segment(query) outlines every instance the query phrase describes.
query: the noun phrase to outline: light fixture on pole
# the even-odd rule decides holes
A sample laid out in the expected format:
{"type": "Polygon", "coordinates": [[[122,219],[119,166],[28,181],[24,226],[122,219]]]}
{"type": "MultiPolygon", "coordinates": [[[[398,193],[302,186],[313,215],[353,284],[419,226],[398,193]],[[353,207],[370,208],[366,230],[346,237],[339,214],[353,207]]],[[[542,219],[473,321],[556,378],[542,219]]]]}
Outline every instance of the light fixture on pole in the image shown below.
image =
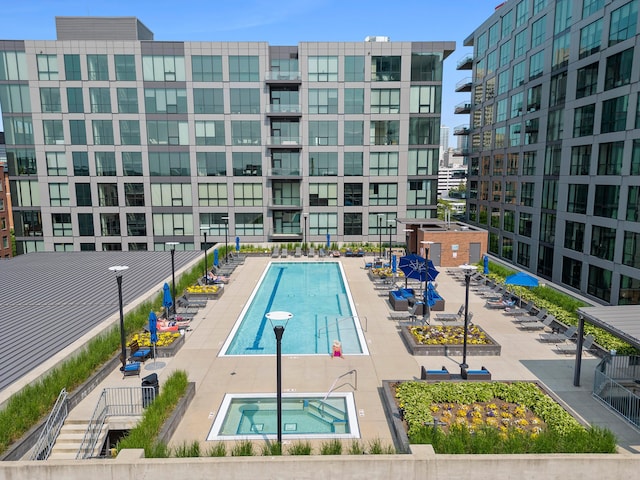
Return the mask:
{"type": "Polygon", "coordinates": [[[395,224],[398,220],[388,220],[389,227],[389,260],[391,263],[392,249],[392,234],[393,228],[391,225],[395,224]]]}
{"type": "Polygon", "coordinates": [[[204,240],[203,248],[204,252],[204,281],[206,284],[207,280],[207,274],[208,270],[207,259],[207,231],[203,230],[204,240]]]}
{"type": "Polygon", "coordinates": [[[464,325],[463,348],[463,357],[461,365],[460,363],[461,375],[464,379],[465,378],[468,367],[466,362],[468,329],[469,315],[468,308],[469,310],[469,293],[471,274],[478,268],[473,265],[464,264],[459,267],[464,271],[465,277],[465,288],[466,286],[465,295],[464,325]]]}
{"type": "Polygon", "coordinates": [[[378,223],[379,241],[380,249],[379,256],[381,260],[383,258],[382,245],[382,232],[381,225],[382,219],[384,216],[384,214],[378,214],[378,223]]]}
{"type": "Polygon", "coordinates": [[[225,223],[225,263],[228,263],[228,254],[227,250],[228,236],[228,224],[229,218],[230,217],[226,216],[221,218],[225,223]]]}
{"type": "Polygon", "coordinates": [[[172,298],[174,314],[177,311],[176,306],[176,296],[175,273],[175,246],[179,244],[179,242],[165,242],[165,244],[171,248],[171,257],[172,279],[172,298]]]}
{"type": "Polygon", "coordinates": [[[265,316],[270,322],[274,332],[276,340],[276,352],[277,362],[276,369],[277,420],[277,441],[280,447],[282,447],[282,388],[281,365],[281,359],[282,355],[281,348],[281,342],[287,323],[293,316],[293,314],[285,311],[274,311],[272,312],[268,312],[265,316]]]}
{"type": "Polygon", "coordinates": [[[406,248],[405,255],[407,255],[410,253],[409,250],[409,242],[410,234],[414,231],[411,229],[404,229],[403,231],[405,232],[406,236],[406,248]]]}
{"type": "Polygon", "coordinates": [[[115,273],[117,281],[118,288],[119,304],[120,326],[121,348],[121,360],[122,364],[121,371],[124,372],[126,364],[127,359],[126,350],[126,343],[124,323],[123,303],[122,286],[122,276],[124,272],[130,267],[127,266],[113,266],[108,269],[115,273]]]}
{"type": "Polygon", "coordinates": [[[304,223],[303,232],[303,247],[305,256],[308,256],[308,249],[306,243],[306,239],[307,221],[308,213],[306,212],[304,213],[303,214],[304,223]]]}

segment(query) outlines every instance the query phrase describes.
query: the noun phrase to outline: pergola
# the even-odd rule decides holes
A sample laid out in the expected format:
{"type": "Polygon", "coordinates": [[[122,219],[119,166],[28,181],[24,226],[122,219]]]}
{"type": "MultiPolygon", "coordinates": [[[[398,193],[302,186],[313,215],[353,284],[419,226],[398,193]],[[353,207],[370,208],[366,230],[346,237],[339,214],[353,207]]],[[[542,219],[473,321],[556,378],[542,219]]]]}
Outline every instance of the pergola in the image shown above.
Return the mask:
{"type": "Polygon", "coordinates": [[[640,305],[623,305],[621,306],[610,306],[582,307],[577,310],[579,319],[576,357],[574,375],[574,386],[580,386],[580,377],[584,329],[584,325],[585,321],[608,332],[618,338],[628,343],[640,351],[640,305]]]}

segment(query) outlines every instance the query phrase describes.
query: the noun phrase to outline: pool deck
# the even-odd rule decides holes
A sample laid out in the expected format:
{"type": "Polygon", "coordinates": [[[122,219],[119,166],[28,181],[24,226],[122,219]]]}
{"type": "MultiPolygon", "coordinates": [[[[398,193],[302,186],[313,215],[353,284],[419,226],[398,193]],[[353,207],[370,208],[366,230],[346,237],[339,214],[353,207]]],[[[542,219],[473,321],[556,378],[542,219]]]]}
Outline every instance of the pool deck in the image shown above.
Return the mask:
{"type": "MultiPolygon", "coordinates": [[[[381,399],[382,380],[407,380],[420,378],[420,368],[437,369],[444,365],[453,373],[458,372],[462,357],[428,356],[414,356],[409,353],[398,331],[398,322],[388,318],[391,308],[386,296],[381,296],[367,275],[362,258],[339,258],[342,263],[364,332],[370,355],[346,355],[343,359],[327,356],[282,356],[282,392],[326,393],[336,378],[352,370],[357,370],[357,386],[353,375],[348,375],[338,381],[338,391],[354,391],[362,443],[380,439],[382,445],[392,445],[390,428],[381,399]]],[[[248,257],[244,264],[237,267],[221,298],[209,301],[192,322],[192,330],[186,333],[185,343],[175,357],[159,359],[155,370],[153,360],[148,360],[142,370],[141,377],[153,373],[158,373],[161,390],[164,379],[173,371],[178,369],[187,371],[189,380],[196,383],[196,394],[171,441],[174,446],[199,440],[203,451],[208,448],[207,437],[225,393],[274,393],[276,380],[274,356],[260,357],[242,356],[218,357],[221,348],[266,266],[273,259],[266,257],[248,257]]],[[[473,322],[479,325],[502,346],[501,356],[467,356],[470,369],[485,367],[491,372],[493,380],[538,380],[570,406],[576,414],[590,424],[609,428],[617,435],[620,450],[640,454],[640,433],[594,399],[591,394],[594,369],[599,359],[587,354],[583,356],[581,387],[573,387],[575,356],[556,353],[554,345],[538,342],[538,333],[519,330],[510,318],[498,311],[485,308],[483,298],[471,291],[468,310],[474,313],[473,322]]],[[[69,414],[69,419],[87,419],[91,416],[102,388],[140,385],[140,377],[123,378],[119,371],[115,371],[69,414]]],[[[455,313],[464,302],[465,286],[443,270],[437,278],[438,291],[446,300],[446,312],[455,313]]],[[[305,258],[289,257],[288,261],[309,261],[305,258]]],[[[292,341],[285,330],[283,342],[292,341]]],[[[313,261],[335,261],[316,257],[313,261]]]]}

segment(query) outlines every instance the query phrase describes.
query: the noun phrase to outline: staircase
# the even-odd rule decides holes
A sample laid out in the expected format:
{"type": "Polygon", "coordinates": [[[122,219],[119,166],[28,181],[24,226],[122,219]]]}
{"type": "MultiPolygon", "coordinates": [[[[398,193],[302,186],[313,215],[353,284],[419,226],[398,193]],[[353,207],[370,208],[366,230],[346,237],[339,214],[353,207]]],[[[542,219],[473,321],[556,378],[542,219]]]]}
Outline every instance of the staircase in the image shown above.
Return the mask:
{"type": "MultiPolygon", "coordinates": [[[[89,424],[89,420],[68,419],[62,427],[55,443],[48,458],[54,460],[71,459],[75,460],[81,445],[89,424]]],[[[104,439],[109,431],[109,427],[106,423],[102,428],[98,445],[102,446],[104,439]]]]}

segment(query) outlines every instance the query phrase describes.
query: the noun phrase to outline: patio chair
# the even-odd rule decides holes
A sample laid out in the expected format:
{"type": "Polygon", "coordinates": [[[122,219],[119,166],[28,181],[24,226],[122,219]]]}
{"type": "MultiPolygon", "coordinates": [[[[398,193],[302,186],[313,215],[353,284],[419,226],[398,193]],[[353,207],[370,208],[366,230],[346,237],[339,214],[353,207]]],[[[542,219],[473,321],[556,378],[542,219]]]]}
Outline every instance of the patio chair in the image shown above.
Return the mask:
{"type": "Polygon", "coordinates": [[[525,323],[542,321],[545,317],[547,315],[545,309],[539,311],[537,315],[525,315],[520,317],[516,317],[512,322],[520,324],[525,323]]]}
{"type": "Polygon", "coordinates": [[[546,327],[551,326],[555,320],[555,316],[549,315],[539,322],[525,322],[520,324],[518,328],[525,331],[537,331],[542,330],[546,327]]]}
{"type": "Polygon", "coordinates": [[[133,340],[129,345],[130,351],[129,358],[129,362],[134,362],[141,361],[144,363],[146,359],[150,357],[151,353],[151,348],[141,348],[137,340],[133,340]]]}
{"type": "Polygon", "coordinates": [[[427,369],[423,366],[421,366],[421,377],[420,375],[421,380],[449,380],[451,377],[450,373],[444,365],[441,369],[427,369]]]}
{"type": "Polygon", "coordinates": [[[320,248],[319,251],[319,257],[323,258],[324,257],[326,256],[326,253],[324,249],[322,248],[320,248]]]}
{"type": "MultiPolygon", "coordinates": [[[[577,343],[575,344],[570,342],[566,342],[568,343],[556,344],[556,349],[558,353],[567,354],[573,354],[577,353],[577,343]]],[[[595,339],[593,335],[589,333],[584,339],[582,347],[584,351],[589,351],[593,345],[595,339]]]]}
{"type": "Polygon", "coordinates": [[[462,370],[462,378],[466,380],[477,380],[484,381],[491,380],[491,374],[483,365],[480,369],[476,370],[468,370],[466,369],[462,370]]]}
{"type": "Polygon", "coordinates": [[[276,258],[279,257],[280,253],[280,248],[277,246],[276,245],[273,249],[271,256],[272,258],[276,258]]]}
{"type": "Polygon", "coordinates": [[[570,326],[563,332],[547,332],[539,334],[539,341],[545,343],[565,343],[573,338],[577,331],[577,326],[570,326]]]}
{"type": "Polygon", "coordinates": [[[315,257],[315,249],[313,247],[309,247],[307,256],[310,258],[315,257]]]}
{"type": "Polygon", "coordinates": [[[296,258],[300,258],[302,255],[302,250],[300,246],[297,246],[295,252],[295,256],[296,258]]]}
{"type": "Polygon", "coordinates": [[[288,256],[288,249],[286,248],[282,248],[281,253],[281,258],[289,257],[288,256]]]}
{"type": "Polygon", "coordinates": [[[461,319],[464,314],[465,305],[463,304],[462,304],[459,309],[457,313],[440,313],[435,315],[435,319],[439,321],[445,322],[448,321],[457,321],[461,319]]]}

